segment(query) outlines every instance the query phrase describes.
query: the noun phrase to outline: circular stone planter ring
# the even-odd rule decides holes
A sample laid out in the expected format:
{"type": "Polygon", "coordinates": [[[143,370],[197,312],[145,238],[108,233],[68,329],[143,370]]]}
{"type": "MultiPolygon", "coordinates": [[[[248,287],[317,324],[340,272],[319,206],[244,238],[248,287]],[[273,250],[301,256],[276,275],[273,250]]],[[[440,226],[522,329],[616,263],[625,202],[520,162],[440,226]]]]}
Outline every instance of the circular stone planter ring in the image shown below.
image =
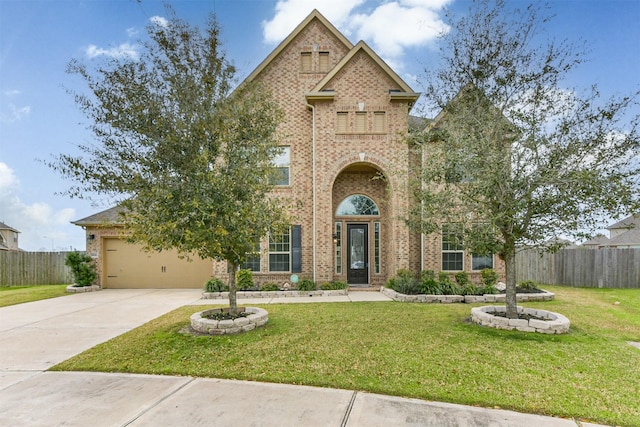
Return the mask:
{"type": "Polygon", "coordinates": [[[268,312],[263,309],[255,307],[237,307],[240,312],[250,313],[245,317],[239,317],[233,320],[219,320],[209,319],[203,316],[216,313],[222,313],[228,309],[213,309],[197,312],[190,317],[190,321],[192,329],[198,332],[213,335],[234,334],[249,331],[262,326],[268,322],[268,312]]]}
{"type": "Polygon", "coordinates": [[[517,307],[519,315],[523,314],[533,317],[529,319],[511,319],[504,317],[506,310],[506,306],[483,306],[481,307],[472,308],[472,321],[477,324],[498,329],[515,330],[526,332],[536,332],[548,334],[562,334],[569,331],[570,323],[569,319],[560,314],[544,310],[517,307]]]}

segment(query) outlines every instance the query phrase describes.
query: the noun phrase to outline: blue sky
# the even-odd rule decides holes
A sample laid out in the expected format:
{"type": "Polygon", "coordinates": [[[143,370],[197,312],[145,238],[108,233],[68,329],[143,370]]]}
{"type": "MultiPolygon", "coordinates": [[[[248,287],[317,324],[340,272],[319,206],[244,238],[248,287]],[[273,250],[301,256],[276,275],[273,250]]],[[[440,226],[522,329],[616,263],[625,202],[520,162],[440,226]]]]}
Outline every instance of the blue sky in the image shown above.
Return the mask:
{"type": "MultiPolygon", "coordinates": [[[[84,231],[69,222],[88,216],[109,206],[92,206],[89,201],[73,199],[58,194],[69,187],[69,183],[39,161],[59,153],[75,153],[77,144],[91,142],[91,136],[85,129],[86,120],[79,112],[64,88],[83,89],[81,80],[65,73],[66,64],[74,57],[90,63],[92,56],[134,54],[139,47],[136,42],[152,18],[167,16],[162,2],[154,0],[0,0],[0,221],[20,230],[20,247],[28,251],[85,249],[84,231]]],[[[438,30],[443,28],[442,9],[445,5],[457,11],[466,11],[467,3],[461,0],[396,0],[382,1],[360,0],[175,0],[170,2],[179,17],[202,27],[209,13],[214,11],[222,27],[222,37],[228,56],[236,65],[240,79],[248,75],[313,8],[317,8],[354,43],[363,39],[375,50],[416,90],[420,90],[419,80],[424,68],[436,62],[438,57],[434,37],[438,30]]],[[[556,16],[547,28],[550,36],[559,39],[583,39],[589,48],[588,62],[571,75],[566,88],[587,88],[596,83],[604,96],[628,94],[640,88],[640,0],[562,0],[549,3],[556,16]]]]}

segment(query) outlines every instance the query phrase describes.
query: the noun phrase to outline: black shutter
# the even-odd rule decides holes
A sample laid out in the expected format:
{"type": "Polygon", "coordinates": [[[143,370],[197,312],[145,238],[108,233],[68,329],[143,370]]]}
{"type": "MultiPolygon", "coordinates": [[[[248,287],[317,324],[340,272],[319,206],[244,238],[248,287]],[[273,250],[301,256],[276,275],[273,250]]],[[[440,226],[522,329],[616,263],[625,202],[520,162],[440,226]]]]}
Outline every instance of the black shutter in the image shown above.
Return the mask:
{"type": "Polygon", "coordinates": [[[293,225],[292,228],[292,273],[302,273],[302,262],[301,239],[301,225],[293,225]]]}

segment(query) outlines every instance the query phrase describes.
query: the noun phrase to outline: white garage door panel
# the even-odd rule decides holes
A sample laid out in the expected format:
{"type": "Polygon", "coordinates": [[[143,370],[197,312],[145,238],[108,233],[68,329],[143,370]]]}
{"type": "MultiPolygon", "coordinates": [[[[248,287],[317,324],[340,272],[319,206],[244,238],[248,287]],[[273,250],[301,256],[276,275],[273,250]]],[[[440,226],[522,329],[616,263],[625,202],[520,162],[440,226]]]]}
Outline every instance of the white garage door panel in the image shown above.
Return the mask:
{"type": "Polygon", "coordinates": [[[189,261],[185,259],[179,259],[177,251],[145,252],[140,245],[130,244],[120,239],[105,239],[103,243],[104,247],[104,264],[105,268],[104,283],[104,288],[202,288],[204,284],[212,275],[212,260],[202,260],[196,257],[189,261]]]}

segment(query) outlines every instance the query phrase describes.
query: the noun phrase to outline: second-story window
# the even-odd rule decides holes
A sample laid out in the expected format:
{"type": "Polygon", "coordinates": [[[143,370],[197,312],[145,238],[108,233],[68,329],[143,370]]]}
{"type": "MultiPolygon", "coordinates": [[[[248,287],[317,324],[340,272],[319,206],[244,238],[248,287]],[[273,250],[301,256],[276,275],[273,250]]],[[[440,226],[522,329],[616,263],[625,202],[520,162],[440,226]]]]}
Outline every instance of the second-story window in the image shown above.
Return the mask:
{"type": "Polygon", "coordinates": [[[279,155],[274,158],[273,163],[275,169],[275,173],[271,176],[270,180],[270,184],[277,186],[286,186],[290,185],[290,146],[281,147],[281,151],[279,155]]]}

